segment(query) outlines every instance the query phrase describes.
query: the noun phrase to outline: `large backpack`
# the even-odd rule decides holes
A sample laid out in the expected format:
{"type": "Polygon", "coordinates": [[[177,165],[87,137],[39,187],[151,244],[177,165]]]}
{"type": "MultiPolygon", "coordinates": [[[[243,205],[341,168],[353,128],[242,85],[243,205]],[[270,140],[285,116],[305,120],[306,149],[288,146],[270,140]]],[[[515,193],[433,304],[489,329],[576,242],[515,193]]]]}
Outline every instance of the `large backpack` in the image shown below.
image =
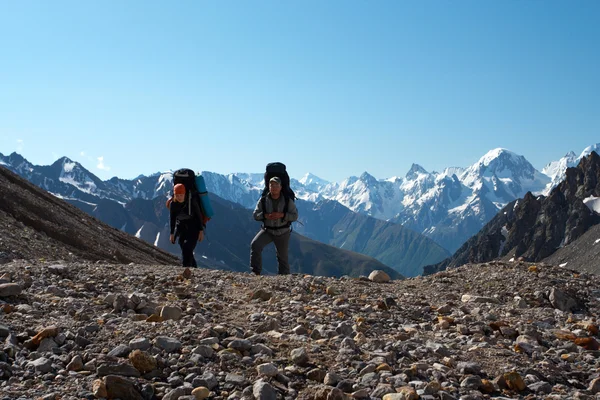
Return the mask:
{"type": "Polygon", "coordinates": [[[280,177],[282,184],[282,194],[285,200],[284,205],[284,213],[287,213],[288,207],[288,199],[295,201],[296,197],[293,191],[290,186],[290,179],[288,173],[287,173],[285,164],[278,162],[267,163],[265,174],[264,172],[264,187],[263,191],[261,195],[261,201],[263,209],[264,211],[265,207],[265,198],[269,191],[269,182],[271,178],[276,177],[280,177]]]}
{"type": "Polygon", "coordinates": [[[173,186],[180,183],[185,186],[188,199],[188,214],[192,215],[191,205],[193,196],[197,198],[202,214],[202,220],[204,227],[206,224],[214,214],[212,210],[202,175],[196,176],[193,170],[184,168],[178,170],[173,173],[173,186]],[[198,184],[203,187],[201,189],[198,184]],[[201,193],[200,189],[204,190],[201,193]]]}

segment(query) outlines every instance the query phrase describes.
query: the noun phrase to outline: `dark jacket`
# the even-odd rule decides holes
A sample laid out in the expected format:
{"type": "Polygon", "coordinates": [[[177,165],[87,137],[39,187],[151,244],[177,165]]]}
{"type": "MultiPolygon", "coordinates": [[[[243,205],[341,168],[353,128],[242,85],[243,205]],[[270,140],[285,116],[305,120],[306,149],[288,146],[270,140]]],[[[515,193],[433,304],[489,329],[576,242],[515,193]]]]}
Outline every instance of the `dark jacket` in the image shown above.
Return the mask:
{"type": "Polygon", "coordinates": [[[183,232],[195,232],[202,231],[204,227],[202,220],[202,214],[198,197],[192,197],[191,200],[191,207],[189,202],[190,200],[187,196],[185,201],[181,203],[173,201],[170,204],[170,233],[175,235],[175,230],[179,235],[183,232]]]}

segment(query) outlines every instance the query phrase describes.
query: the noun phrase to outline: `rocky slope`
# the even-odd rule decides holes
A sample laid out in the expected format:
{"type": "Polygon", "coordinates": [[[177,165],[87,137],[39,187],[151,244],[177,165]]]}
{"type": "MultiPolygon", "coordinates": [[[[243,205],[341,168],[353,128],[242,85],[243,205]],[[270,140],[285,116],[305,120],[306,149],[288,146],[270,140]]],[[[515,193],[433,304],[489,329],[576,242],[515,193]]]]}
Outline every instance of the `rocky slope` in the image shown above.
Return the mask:
{"type": "Polygon", "coordinates": [[[298,275],[258,277],[247,274],[197,269],[191,271],[172,266],[110,265],[77,261],[51,263],[35,261],[14,261],[3,266],[0,287],[0,338],[4,344],[0,353],[0,399],[68,400],[101,398],[186,400],[203,399],[482,399],[493,397],[529,399],[593,399],[600,390],[598,329],[600,277],[542,264],[498,263],[465,266],[426,277],[379,283],[366,279],[330,278],[298,275]]]}
{"type": "Polygon", "coordinates": [[[104,224],[73,206],[30,183],[4,168],[0,166],[0,242],[0,263],[16,258],[79,259],[125,263],[134,261],[152,264],[178,264],[176,257],[145,242],[104,224]]]}

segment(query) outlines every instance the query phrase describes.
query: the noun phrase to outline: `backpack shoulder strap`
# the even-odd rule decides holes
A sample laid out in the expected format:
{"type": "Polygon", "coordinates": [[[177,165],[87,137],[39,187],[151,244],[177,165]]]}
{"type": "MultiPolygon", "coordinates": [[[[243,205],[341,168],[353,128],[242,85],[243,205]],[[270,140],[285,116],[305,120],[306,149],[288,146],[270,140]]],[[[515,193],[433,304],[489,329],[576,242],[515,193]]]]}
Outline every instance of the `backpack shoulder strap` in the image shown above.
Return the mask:
{"type": "MultiPolygon", "coordinates": [[[[261,204],[263,215],[263,217],[266,211],[266,195],[262,195],[264,196],[261,196],[261,204]]],[[[263,218],[264,220],[264,217],[263,218]]]]}
{"type": "Polygon", "coordinates": [[[288,196],[284,193],[282,191],[284,201],[284,205],[283,212],[285,215],[288,211],[288,208],[289,200],[288,196]]]}

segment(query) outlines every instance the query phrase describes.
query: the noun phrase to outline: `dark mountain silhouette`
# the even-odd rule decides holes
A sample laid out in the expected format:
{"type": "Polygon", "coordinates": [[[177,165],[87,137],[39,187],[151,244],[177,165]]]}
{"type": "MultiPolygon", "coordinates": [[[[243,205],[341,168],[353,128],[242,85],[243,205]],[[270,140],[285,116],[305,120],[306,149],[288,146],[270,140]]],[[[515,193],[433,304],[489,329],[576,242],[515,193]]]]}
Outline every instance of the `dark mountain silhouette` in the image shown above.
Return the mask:
{"type": "MultiPolygon", "coordinates": [[[[600,216],[583,203],[585,199],[600,196],[600,158],[596,152],[582,159],[577,167],[567,169],[565,179],[546,196],[535,197],[529,191],[524,197],[508,204],[476,235],[470,239],[451,257],[438,264],[425,267],[425,273],[428,274],[448,268],[453,268],[471,262],[480,263],[503,257],[510,258],[521,258],[526,261],[539,261],[551,256],[559,249],[568,247],[591,228],[600,222],[600,216]]],[[[585,258],[583,254],[578,255],[585,258]]]]}

